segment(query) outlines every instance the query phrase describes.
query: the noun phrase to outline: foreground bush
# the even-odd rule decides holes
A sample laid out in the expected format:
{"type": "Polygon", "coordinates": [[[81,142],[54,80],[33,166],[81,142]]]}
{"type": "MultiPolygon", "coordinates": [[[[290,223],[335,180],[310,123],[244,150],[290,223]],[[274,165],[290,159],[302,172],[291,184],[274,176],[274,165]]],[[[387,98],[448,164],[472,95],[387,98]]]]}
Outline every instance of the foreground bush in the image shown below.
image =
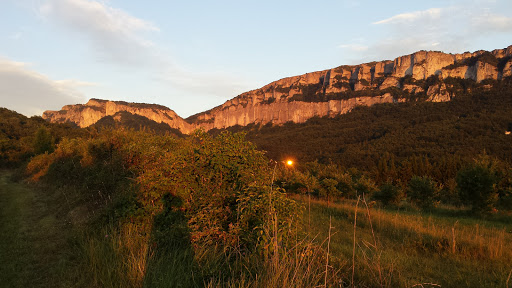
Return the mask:
{"type": "Polygon", "coordinates": [[[256,150],[254,145],[244,140],[243,134],[223,133],[214,138],[203,132],[198,133],[169,150],[150,155],[145,154],[146,159],[142,161],[144,168],[136,180],[141,188],[139,199],[143,205],[159,211],[160,199],[168,193],[183,200],[182,208],[188,219],[192,243],[199,245],[222,245],[227,249],[249,249],[259,244],[266,223],[272,208],[279,217],[278,230],[285,231],[286,226],[297,217],[297,208],[293,201],[287,199],[284,193],[274,190],[269,195],[271,180],[268,162],[261,151],[256,150]]]}
{"type": "Polygon", "coordinates": [[[92,232],[84,242],[91,266],[108,270],[97,275],[96,284],[100,286],[110,283],[110,269],[122,268],[125,272],[115,275],[126,275],[127,279],[118,281],[139,286],[144,280],[148,269],[157,269],[168,262],[169,255],[182,255],[194,270],[189,272],[202,279],[228,279],[250,266],[259,270],[255,264],[283,253],[292,244],[292,223],[298,224],[301,208],[292,200],[288,199],[281,188],[271,189],[271,172],[268,159],[254,145],[244,140],[244,134],[221,133],[216,138],[200,131],[185,139],[178,139],[167,136],[158,136],[143,132],[103,131],[92,138],[63,139],[52,153],[45,153],[34,157],[27,167],[27,171],[33,181],[41,181],[63,187],[71,187],[79,192],[83,205],[97,212],[100,217],[94,220],[104,227],[100,233],[92,232]],[[108,254],[115,258],[109,268],[102,264],[100,254],[106,249],[115,252],[108,254]],[[108,235],[108,239],[102,239],[100,235],[108,235]]]}

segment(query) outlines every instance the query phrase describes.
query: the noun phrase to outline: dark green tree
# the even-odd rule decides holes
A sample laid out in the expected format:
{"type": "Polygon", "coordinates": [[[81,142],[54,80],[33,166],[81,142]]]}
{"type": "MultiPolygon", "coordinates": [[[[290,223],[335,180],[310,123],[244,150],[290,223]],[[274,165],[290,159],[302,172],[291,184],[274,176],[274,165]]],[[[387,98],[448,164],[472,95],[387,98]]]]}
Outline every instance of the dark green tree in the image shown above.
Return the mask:
{"type": "Polygon", "coordinates": [[[390,183],[386,183],[382,185],[381,184],[379,191],[375,192],[373,198],[378,201],[382,202],[383,205],[388,206],[398,206],[403,198],[404,198],[404,195],[400,188],[390,183]]]}
{"type": "Polygon", "coordinates": [[[342,196],[340,195],[340,191],[336,188],[336,184],[337,186],[339,182],[334,179],[330,178],[326,178],[320,181],[321,188],[320,191],[320,196],[327,197],[328,204],[330,201],[333,197],[342,196]]]}
{"type": "Polygon", "coordinates": [[[493,210],[498,199],[498,195],[495,186],[497,183],[498,178],[495,172],[490,167],[480,164],[474,164],[462,169],[457,173],[456,180],[459,193],[462,201],[472,206],[472,211],[477,214],[489,212],[493,210]]]}
{"type": "Polygon", "coordinates": [[[367,199],[371,199],[373,194],[374,193],[378,190],[373,180],[372,179],[365,176],[363,176],[356,180],[353,186],[355,190],[356,196],[355,194],[356,197],[360,196],[365,198],[367,199]]]}
{"type": "Polygon", "coordinates": [[[36,131],[35,135],[33,147],[34,147],[34,153],[37,155],[42,154],[46,152],[50,153],[53,152],[54,148],[54,141],[52,136],[50,132],[46,127],[42,126],[36,131]]]}
{"type": "Polygon", "coordinates": [[[510,168],[504,172],[501,178],[502,178],[498,185],[498,193],[499,197],[498,204],[497,206],[501,209],[510,210],[512,210],[512,168],[510,168]]]}
{"type": "Polygon", "coordinates": [[[437,205],[438,191],[437,183],[430,178],[425,176],[421,177],[417,176],[413,176],[408,184],[407,191],[407,195],[411,202],[419,207],[423,209],[429,209],[437,205]]]}

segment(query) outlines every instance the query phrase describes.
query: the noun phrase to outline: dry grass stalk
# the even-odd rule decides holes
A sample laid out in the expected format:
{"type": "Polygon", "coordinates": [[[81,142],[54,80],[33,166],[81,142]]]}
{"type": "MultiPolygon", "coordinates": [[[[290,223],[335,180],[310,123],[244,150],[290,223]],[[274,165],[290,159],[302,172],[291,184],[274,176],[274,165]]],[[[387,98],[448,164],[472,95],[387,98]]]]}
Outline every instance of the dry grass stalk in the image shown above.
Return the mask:
{"type": "Polygon", "coordinates": [[[456,244],[455,229],[455,225],[456,225],[458,221],[457,220],[452,228],[452,254],[455,254],[456,252],[456,244]]]}
{"type": "Polygon", "coordinates": [[[509,288],[509,283],[512,273],[512,268],[511,271],[509,273],[506,283],[506,288],[509,288]]]}
{"type": "Polygon", "coordinates": [[[327,281],[329,262],[330,244],[331,236],[332,222],[332,216],[330,216],[329,219],[329,230],[328,235],[327,252],[326,257],[325,274],[324,283],[324,287],[327,287],[327,281]]]}
{"type": "MultiPolygon", "coordinates": [[[[368,219],[370,226],[374,244],[373,246],[376,251],[378,250],[378,248],[374,230],[373,227],[370,211],[364,196],[364,193],[363,195],[363,202],[365,205],[368,217],[368,219]]],[[[380,255],[377,260],[377,268],[379,276],[379,282],[382,288],[384,286],[382,276],[382,271],[380,263],[380,255]]]]}
{"type": "Polygon", "coordinates": [[[355,260],[356,242],[356,236],[357,218],[357,212],[358,206],[360,199],[358,196],[355,208],[354,219],[353,245],[352,262],[352,276],[351,281],[353,287],[354,285],[355,267],[355,260]]]}

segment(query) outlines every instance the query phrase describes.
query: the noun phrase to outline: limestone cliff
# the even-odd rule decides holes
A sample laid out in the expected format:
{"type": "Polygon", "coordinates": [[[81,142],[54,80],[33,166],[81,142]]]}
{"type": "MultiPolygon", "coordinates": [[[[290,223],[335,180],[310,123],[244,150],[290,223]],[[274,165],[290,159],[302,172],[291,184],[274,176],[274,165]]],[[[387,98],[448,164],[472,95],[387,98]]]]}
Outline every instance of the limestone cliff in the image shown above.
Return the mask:
{"type": "Polygon", "coordinates": [[[479,83],[487,79],[498,80],[512,75],[512,45],[504,49],[499,49],[489,52],[480,50],[472,53],[450,54],[434,51],[421,51],[395,59],[350,66],[342,66],[335,68],[282,79],[271,83],[261,88],[244,93],[211,110],[194,115],[185,120],[197,127],[202,127],[208,130],[214,128],[224,128],[236,125],[244,126],[253,123],[268,123],[281,124],[289,121],[300,123],[314,116],[333,116],[346,113],[358,105],[369,106],[378,103],[402,102],[411,99],[438,102],[450,101],[454,95],[452,87],[443,80],[449,77],[470,80],[479,83]]]}
{"type": "Polygon", "coordinates": [[[139,104],[92,99],[86,105],[65,105],[61,111],[46,111],[42,117],[53,122],[73,122],[82,128],[91,125],[106,116],[110,116],[122,111],[142,116],[159,123],[166,123],[172,128],[178,129],[183,133],[188,133],[197,128],[208,130],[215,128],[224,128],[237,125],[244,126],[253,123],[267,124],[265,123],[281,124],[291,121],[297,123],[303,122],[315,116],[327,116],[331,117],[349,112],[357,106],[369,106],[379,103],[392,103],[410,101],[425,101],[440,102],[449,101],[459,92],[449,79],[458,78],[479,83],[485,80],[500,80],[504,77],[512,77],[512,45],[504,49],[499,49],[489,52],[485,51],[467,52],[460,54],[450,54],[434,51],[421,51],[391,60],[349,66],[345,65],[335,68],[282,79],[271,83],[261,88],[244,93],[211,110],[194,115],[184,120],[168,108],[159,105],[139,104]]]}
{"type": "Polygon", "coordinates": [[[178,129],[184,133],[190,132],[192,127],[173,111],[166,107],[159,105],[152,104],[130,103],[119,101],[111,101],[96,99],[91,99],[86,104],[70,105],[65,106],[59,111],[44,111],[43,118],[53,122],[59,123],[70,122],[76,123],[80,127],[86,127],[94,124],[105,116],[113,116],[120,112],[126,112],[137,115],[143,116],[158,123],[166,123],[172,128],[178,129]]]}

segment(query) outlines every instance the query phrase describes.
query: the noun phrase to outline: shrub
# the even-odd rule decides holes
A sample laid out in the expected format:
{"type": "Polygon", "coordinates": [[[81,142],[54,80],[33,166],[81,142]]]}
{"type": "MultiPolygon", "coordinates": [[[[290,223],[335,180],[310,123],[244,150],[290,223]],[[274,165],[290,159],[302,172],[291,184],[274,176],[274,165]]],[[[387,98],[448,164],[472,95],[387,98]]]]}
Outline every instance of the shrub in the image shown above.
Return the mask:
{"type": "Polygon", "coordinates": [[[274,188],[270,196],[271,172],[267,160],[261,151],[256,150],[255,145],[246,141],[243,134],[232,134],[226,131],[215,137],[198,130],[194,135],[172,147],[172,149],[158,145],[153,148],[155,152],[145,151],[146,144],[136,148],[144,152],[137,153],[141,159],[137,161],[142,168],[137,180],[141,190],[139,200],[151,214],[157,215],[162,209],[162,199],[168,194],[182,199],[184,212],[187,218],[192,243],[197,246],[215,246],[229,250],[236,247],[249,250],[260,246],[265,227],[272,209],[279,215],[277,227],[281,232],[298,215],[295,202],[286,198],[285,194],[274,188]]]}
{"type": "Polygon", "coordinates": [[[50,153],[53,152],[54,146],[54,141],[50,133],[46,127],[42,126],[37,130],[35,134],[34,145],[33,143],[34,148],[34,152],[36,155],[45,153],[46,152],[50,153]]]}
{"type": "Polygon", "coordinates": [[[373,180],[365,176],[362,176],[356,180],[353,186],[356,192],[356,196],[359,196],[363,197],[363,195],[366,199],[370,199],[374,193],[378,190],[373,180]]]}
{"type": "Polygon", "coordinates": [[[428,177],[413,176],[408,184],[407,191],[407,195],[411,202],[419,207],[423,209],[429,209],[436,206],[438,203],[437,199],[438,197],[439,190],[435,181],[428,177]]]}
{"type": "Polygon", "coordinates": [[[320,185],[321,187],[320,192],[320,196],[328,198],[327,199],[328,203],[329,203],[331,199],[337,197],[341,196],[341,195],[340,191],[335,187],[338,185],[338,181],[334,179],[330,178],[325,178],[320,181],[320,185]]]}
{"type": "Polygon", "coordinates": [[[497,174],[490,168],[481,164],[475,164],[462,169],[458,172],[456,177],[457,185],[461,199],[466,203],[472,205],[472,211],[477,214],[489,212],[493,210],[498,199],[498,195],[495,189],[495,185],[497,184],[497,174]]]}
{"type": "Polygon", "coordinates": [[[388,206],[398,206],[403,198],[404,198],[404,195],[402,191],[397,187],[390,183],[386,183],[382,185],[381,185],[378,191],[374,194],[373,198],[378,201],[382,202],[383,205],[388,206]]]}
{"type": "Polygon", "coordinates": [[[499,208],[506,210],[512,210],[512,187],[511,187],[506,190],[501,191],[498,203],[499,208]]]}

